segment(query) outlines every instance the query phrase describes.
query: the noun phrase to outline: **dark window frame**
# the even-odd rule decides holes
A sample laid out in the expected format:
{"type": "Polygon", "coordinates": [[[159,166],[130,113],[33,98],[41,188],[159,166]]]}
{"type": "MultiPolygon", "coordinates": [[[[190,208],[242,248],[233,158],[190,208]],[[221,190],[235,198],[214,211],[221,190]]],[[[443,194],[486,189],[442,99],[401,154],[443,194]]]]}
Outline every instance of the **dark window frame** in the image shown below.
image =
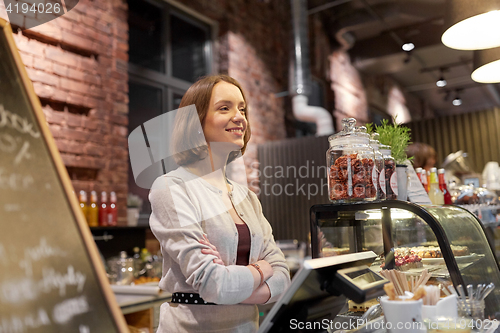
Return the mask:
{"type": "Polygon", "coordinates": [[[169,98],[161,112],[162,113],[172,110],[173,104],[171,101],[172,93],[181,91],[183,93],[191,86],[192,82],[177,78],[172,76],[171,42],[170,17],[173,15],[205,31],[205,35],[207,40],[204,49],[204,54],[207,74],[213,73],[214,67],[214,58],[213,54],[214,44],[214,32],[217,28],[214,23],[200,15],[194,15],[182,8],[179,8],[167,2],[160,2],[152,0],[142,0],[158,7],[162,12],[163,19],[162,42],[164,42],[165,52],[165,73],[149,69],[130,62],[128,64],[129,81],[133,82],[138,81],[143,81],[141,84],[160,84],[165,86],[166,90],[166,94],[164,98],[169,98]],[[149,81],[149,83],[145,82],[143,80],[149,81]]]}
{"type": "MultiPolygon", "coordinates": [[[[207,18],[182,5],[175,5],[166,0],[162,1],[152,0],[141,0],[157,7],[162,11],[162,28],[161,39],[164,49],[164,72],[154,70],[140,66],[129,61],[128,64],[129,84],[135,84],[161,90],[161,110],[157,110],[159,115],[178,108],[174,100],[174,96],[179,97],[183,95],[193,82],[173,77],[172,65],[171,38],[173,31],[170,31],[170,17],[173,15],[183,20],[192,25],[205,31],[205,36],[206,40],[203,50],[204,61],[206,66],[206,75],[214,73],[216,64],[214,57],[215,42],[218,31],[218,23],[207,18]]],[[[145,223],[149,217],[149,213],[142,212],[140,216],[141,223],[145,223]]],[[[133,170],[129,170],[130,175],[133,170]]]]}

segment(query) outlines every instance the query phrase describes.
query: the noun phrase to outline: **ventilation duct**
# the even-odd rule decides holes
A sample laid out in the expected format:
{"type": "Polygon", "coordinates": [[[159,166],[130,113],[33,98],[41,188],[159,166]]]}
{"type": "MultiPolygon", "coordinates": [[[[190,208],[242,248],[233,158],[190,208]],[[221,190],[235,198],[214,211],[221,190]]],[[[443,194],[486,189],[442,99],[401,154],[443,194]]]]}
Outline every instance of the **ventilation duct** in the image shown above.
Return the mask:
{"type": "Polygon", "coordinates": [[[308,96],[311,92],[311,79],[309,59],[308,34],[307,0],[291,0],[291,7],[293,35],[292,50],[290,66],[290,92],[292,96],[292,106],[294,115],[297,120],[305,122],[315,122],[317,129],[316,136],[330,135],[334,132],[332,116],[327,110],[321,107],[313,106],[308,105],[308,96]]]}

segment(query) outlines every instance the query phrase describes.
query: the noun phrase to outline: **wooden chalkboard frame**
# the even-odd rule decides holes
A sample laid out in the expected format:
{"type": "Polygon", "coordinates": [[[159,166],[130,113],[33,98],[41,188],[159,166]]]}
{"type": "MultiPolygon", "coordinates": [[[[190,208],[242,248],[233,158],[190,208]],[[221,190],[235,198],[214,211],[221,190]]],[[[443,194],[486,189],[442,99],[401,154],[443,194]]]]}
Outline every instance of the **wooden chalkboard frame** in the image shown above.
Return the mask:
{"type": "Polygon", "coordinates": [[[45,142],[55,169],[74,218],[77,228],[79,232],[92,267],[93,267],[96,278],[103,295],[106,305],[109,309],[118,332],[130,332],[125,319],[116,301],[101,260],[98,250],[84,216],[73,192],[73,188],[68,174],[60,155],[52,135],[49,129],[38,97],[35,93],[32,82],[29,78],[12,35],[12,30],[8,22],[0,17],[0,34],[4,35],[6,39],[19,74],[22,80],[22,84],[28,97],[30,105],[34,113],[34,117],[40,130],[41,137],[45,142]]]}

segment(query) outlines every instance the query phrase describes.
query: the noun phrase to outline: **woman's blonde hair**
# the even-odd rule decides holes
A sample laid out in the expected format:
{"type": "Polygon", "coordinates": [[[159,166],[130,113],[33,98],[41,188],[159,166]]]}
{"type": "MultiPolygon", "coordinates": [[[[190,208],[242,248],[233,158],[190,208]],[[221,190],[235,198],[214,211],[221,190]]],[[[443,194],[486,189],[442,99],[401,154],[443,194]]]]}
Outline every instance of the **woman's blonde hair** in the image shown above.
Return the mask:
{"type": "Polygon", "coordinates": [[[222,81],[235,85],[240,90],[247,107],[247,111],[245,115],[247,119],[247,125],[244,137],[244,144],[241,150],[233,152],[229,155],[228,163],[234,160],[240,153],[244,154],[247,144],[251,136],[250,124],[248,123],[248,104],[243,90],[238,81],[231,77],[226,75],[212,75],[203,77],[196,82],[187,90],[182,99],[179,108],[186,107],[192,105],[196,107],[198,117],[191,117],[190,112],[178,112],[175,119],[175,123],[172,135],[172,149],[174,153],[174,159],[178,165],[187,165],[203,159],[208,155],[208,148],[202,133],[197,133],[199,130],[199,124],[203,125],[208,111],[213,89],[216,84],[222,81]]]}

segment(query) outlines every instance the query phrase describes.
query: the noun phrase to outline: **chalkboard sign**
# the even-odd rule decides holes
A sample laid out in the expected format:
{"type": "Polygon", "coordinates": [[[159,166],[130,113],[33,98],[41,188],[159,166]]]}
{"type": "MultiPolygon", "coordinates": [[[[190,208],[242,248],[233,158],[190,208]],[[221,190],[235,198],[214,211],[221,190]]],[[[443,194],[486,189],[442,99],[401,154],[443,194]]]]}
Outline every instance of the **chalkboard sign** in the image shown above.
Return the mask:
{"type": "Polygon", "coordinates": [[[71,183],[44,118],[39,100],[35,94],[12,37],[10,25],[0,18],[0,333],[61,332],[91,333],[98,332],[127,332],[127,326],[110,288],[95,244],[72,190],[71,183]]]}

